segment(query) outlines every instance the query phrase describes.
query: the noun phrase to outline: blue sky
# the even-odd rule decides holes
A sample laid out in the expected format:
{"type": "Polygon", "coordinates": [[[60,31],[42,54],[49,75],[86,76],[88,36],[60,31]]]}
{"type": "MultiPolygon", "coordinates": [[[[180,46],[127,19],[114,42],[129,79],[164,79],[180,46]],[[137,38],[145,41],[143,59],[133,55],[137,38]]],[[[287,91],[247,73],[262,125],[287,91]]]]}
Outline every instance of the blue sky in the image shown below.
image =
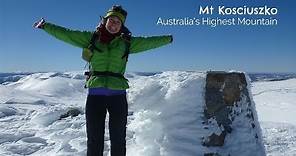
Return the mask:
{"type": "MultiPolygon", "coordinates": [[[[81,49],[71,46],[53,38],[41,30],[32,29],[32,24],[37,20],[43,17],[49,22],[72,29],[79,30],[94,30],[95,26],[99,23],[99,17],[103,15],[114,4],[121,4],[128,12],[128,16],[126,24],[135,36],[143,36],[170,34],[174,35],[174,42],[170,45],[138,54],[131,55],[127,67],[127,71],[141,71],[146,72],[170,70],[196,70],[200,71],[213,70],[237,70],[249,72],[296,72],[296,30],[295,32],[296,23],[295,19],[296,11],[293,7],[296,3],[291,0],[282,1],[278,0],[255,1],[241,0],[188,0],[180,1],[162,0],[140,1],[114,1],[92,0],[79,1],[65,0],[42,0],[44,1],[30,0],[23,1],[15,0],[0,0],[0,72],[25,71],[63,71],[84,70],[85,63],[81,58],[81,49]],[[216,6],[220,5],[233,6],[260,6],[265,5],[278,8],[279,12],[277,16],[278,22],[278,26],[221,26],[213,28],[205,26],[160,26],[156,24],[158,17],[167,18],[175,18],[194,17],[199,18],[208,16],[198,14],[198,9],[200,5],[204,6],[211,5],[216,6]]],[[[257,16],[248,16],[251,18],[257,18],[257,16]]],[[[217,17],[214,15],[208,17],[217,17]]]]}

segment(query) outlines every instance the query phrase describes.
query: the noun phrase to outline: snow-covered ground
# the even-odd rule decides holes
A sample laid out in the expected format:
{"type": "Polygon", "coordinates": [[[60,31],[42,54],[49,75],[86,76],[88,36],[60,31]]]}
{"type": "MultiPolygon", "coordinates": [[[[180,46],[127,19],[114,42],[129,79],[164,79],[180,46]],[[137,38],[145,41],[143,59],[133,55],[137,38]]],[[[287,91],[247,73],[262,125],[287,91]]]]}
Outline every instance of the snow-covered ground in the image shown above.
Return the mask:
{"type": "MultiPolygon", "coordinates": [[[[70,108],[76,107],[83,112],[87,92],[84,88],[84,78],[80,72],[59,73],[51,72],[47,73],[23,74],[8,76],[0,78],[0,156],[37,155],[68,156],[85,155],[86,149],[85,117],[83,113],[77,117],[59,118],[70,108]]],[[[161,73],[127,73],[131,87],[128,91],[129,111],[127,131],[127,156],[197,156],[209,150],[201,145],[201,138],[209,133],[199,125],[202,121],[204,98],[205,72],[198,72],[169,71],[161,73]]],[[[268,155],[295,155],[296,123],[292,115],[296,113],[295,105],[296,93],[296,78],[282,81],[264,82],[258,81],[253,83],[252,90],[263,132],[264,141],[268,155]]],[[[108,134],[108,125],[106,123],[105,156],[107,156],[110,148],[108,134]]],[[[245,148],[243,145],[238,147],[245,148]]]]}
{"type": "Polygon", "coordinates": [[[84,116],[80,115],[72,119],[70,118],[59,120],[60,116],[61,115],[66,112],[69,107],[76,107],[82,110],[84,109],[85,93],[81,77],[75,73],[66,73],[62,74],[58,73],[36,73],[36,74],[22,76],[18,81],[8,83],[5,85],[0,85],[0,155],[43,155],[55,155],[64,154],[75,155],[80,153],[84,153],[85,141],[85,127],[84,116]]]}
{"type": "Polygon", "coordinates": [[[296,155],[296,117],[295,119],[296,111],[296,79],[294,78],[280,81],[263,81],[253,82],[252,93],[255,101],[259,120],[261,124],[263,131],[263,137],[265,145],[266,150],[268,155],[277,156],[288,156],[296,155]]]}

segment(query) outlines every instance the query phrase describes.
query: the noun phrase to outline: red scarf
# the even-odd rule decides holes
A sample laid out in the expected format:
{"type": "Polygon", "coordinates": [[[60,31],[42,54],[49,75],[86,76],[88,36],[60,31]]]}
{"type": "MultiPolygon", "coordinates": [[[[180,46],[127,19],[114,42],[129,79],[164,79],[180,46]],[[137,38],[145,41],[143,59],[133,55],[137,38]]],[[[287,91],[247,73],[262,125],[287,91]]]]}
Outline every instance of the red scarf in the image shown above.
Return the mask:
{"type": "Polygon", "coordinates": [[[101,43],[106,44],[110,43],[115,37],[120,35],[121,33],[119,32],[115,34],[112,34],[106,30],[105,25],[101,24],[98,28],[98,29],[100,33],[100,37],[99,38],[101,43]]]}

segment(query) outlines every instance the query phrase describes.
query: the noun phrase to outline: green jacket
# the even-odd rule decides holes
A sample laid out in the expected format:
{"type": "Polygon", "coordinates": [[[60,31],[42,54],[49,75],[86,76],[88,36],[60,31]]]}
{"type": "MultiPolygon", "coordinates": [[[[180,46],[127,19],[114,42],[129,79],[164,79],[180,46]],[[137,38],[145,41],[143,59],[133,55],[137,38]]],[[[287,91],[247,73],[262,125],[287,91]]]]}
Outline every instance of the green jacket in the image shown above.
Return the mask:
{"type": "MultiPolygon", "coordinates": [[[[93,56],[90,61],[90,71],[106,71],[116,73],[124,74],[126,69],[126,60],[121,58],[124,54],[126,45],[124,40],[120,35],[114,39],[108,44],[104,44],[96,42],[95,46],[97,47],[94,51],[93,56]],[[96,51],[98,48],[101,52],[96,51]]],[[[45,31],[56,38],[73,45],[82,48],[86,48],[89,46],[90,42],[93,32],[85,31],[76,31],[72,30],[59,26],[49,23],[45,23],[44,28],[45,31]]],[[[159,47],[167,44],[171,42],[172,38],[168,35],[166,36],[138,37],[132,37],[130,47],[130,54],[142,52],[151,49],[159,47]]],[[[91,76],[89,80],[87,81],[86,86],[90,88],[103,87],[116,90],[123,90],[129,88],[127,80],[122,78],[117,77],[105,76],[91,76]]]]}

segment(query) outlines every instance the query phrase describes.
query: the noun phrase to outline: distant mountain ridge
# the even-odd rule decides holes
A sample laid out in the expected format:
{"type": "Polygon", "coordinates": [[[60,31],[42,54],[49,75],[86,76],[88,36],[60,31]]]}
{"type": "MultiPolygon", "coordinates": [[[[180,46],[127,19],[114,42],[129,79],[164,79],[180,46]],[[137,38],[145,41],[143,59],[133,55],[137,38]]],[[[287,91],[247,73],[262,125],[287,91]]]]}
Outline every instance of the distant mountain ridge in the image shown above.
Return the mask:
{"type": "MultiPolygon", "coordinates": [[[[278,81],[285,80],[289,79],[296,78],[296,73],[247,73],[251,80],[251,82],[262,81],[278,81]]],[[[46,72],[13,72],[9,73],[0,73],[0,84],[6,84],[11,82],[15,82],[26,76],[36,73],[48,73],[46,72]]],[[[83,72],[84,71],[77,71],[73,72],[49,72],[54,74],[50,75],[53,77],[55,76],[58,76],[62,77],[80,79],[84,79],[83,72]],[[73,74],[73,73],[75,73],[74,77],[73,74]]],[[[154,76],[152,75],[163,73],[161,72],[127,72],[126,74],[127,78],[132,77],[134,76],[132,75],[143,76],[154,76]]]]}

